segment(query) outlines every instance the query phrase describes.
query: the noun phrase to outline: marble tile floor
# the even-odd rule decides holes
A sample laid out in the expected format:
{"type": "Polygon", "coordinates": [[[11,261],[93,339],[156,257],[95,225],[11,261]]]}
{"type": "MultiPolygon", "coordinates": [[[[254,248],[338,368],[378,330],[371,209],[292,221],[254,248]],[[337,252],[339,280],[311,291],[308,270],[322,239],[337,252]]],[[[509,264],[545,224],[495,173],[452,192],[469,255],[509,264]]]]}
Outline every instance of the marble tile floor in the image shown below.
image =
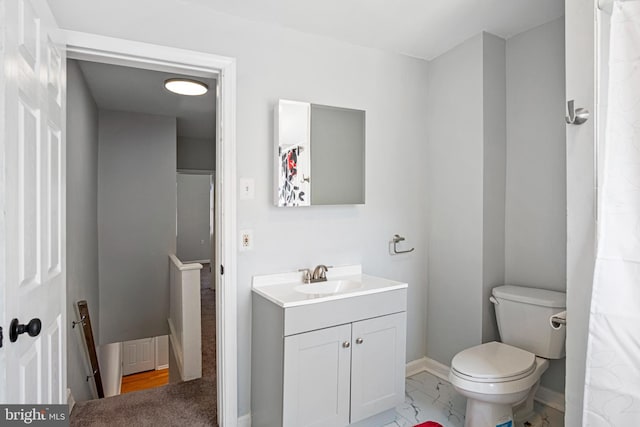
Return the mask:
{"type": "MultiPolygon", "coordinates": [[[[383,427],[411,427],[426,421],[435,421],[446,427],[463,427],[466,404],[466,399],[455,391],[451,384],[428,372],[420,372],[406,379],[405,392],[405,401],[396,407],[396,417],[395,421],[383,427]]],[[[531,427],[564,427],[564,414],[552,408],[547,407],[536,402],[535,408],[537,415],[529,421],[531,427]]]]}
{"type": "Polygon", "coordinates": [[[462,396],[458,395],[449,383],[427,372],[421,372],[406,379],[405,392],[405,402],[396,407],[396,417],[395,421],[383,427],[411,427],[426,421],[435,421],[446,427],[463,427],[466,401],[462,396]]]}

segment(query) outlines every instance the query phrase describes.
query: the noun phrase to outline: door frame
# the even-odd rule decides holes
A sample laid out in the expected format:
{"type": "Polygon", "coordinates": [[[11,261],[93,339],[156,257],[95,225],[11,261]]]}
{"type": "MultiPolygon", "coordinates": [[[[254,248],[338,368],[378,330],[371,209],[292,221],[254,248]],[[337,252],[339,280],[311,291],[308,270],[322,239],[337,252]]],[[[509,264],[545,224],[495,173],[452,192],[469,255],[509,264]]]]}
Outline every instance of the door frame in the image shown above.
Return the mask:
{"type": "Polygon", "coordinates": [[[61,30],[66,46],[67,58],[187,74],[204,77],[218,78],[216,116],[216,188],[215,221],[220,232],[215,241],[215,275],[217,287],[216,304],[217,405],[218,425],[226,427],[234,427],[238,424],[237,401],[237,298],[235,285],[237,276],[236,229],[236,211],[237,207],[236,184],[236,59],[213,54],[96,35],[88,33],[61,30]],[[224,266],[224,274],[221,274],[220,266],[224,266]]]}

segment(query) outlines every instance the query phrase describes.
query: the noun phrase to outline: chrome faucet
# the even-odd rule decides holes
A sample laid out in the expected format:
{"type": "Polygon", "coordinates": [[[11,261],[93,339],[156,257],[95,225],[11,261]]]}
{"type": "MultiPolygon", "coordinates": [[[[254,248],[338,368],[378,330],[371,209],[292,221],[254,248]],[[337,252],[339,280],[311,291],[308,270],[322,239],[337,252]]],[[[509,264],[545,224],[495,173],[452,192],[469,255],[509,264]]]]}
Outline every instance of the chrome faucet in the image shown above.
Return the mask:
{"type": "Polygon", "coordinates": [[[320,265],[316,266],[314,270],[311,278],[311,282],[313,283],[317,282],[326,281],[327,279],[326,275],[327,271],[330,266],[328,266],[320,264],[320,265]]]}

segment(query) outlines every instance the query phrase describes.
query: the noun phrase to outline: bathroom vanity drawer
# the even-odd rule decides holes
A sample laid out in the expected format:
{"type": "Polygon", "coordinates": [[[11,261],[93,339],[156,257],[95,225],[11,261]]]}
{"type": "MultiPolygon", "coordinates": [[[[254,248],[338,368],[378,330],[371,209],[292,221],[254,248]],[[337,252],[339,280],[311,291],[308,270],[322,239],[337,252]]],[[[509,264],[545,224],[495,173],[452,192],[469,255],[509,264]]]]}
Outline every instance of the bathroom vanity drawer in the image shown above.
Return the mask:
{"type": "Polygon", "coordinates": [[[366,295],[323,302],[321,303],[290,307],[284,309],[284,336],[320,329],[336,325],[354,322],[360,320],[406,311],[407,288],[366,295]]]}

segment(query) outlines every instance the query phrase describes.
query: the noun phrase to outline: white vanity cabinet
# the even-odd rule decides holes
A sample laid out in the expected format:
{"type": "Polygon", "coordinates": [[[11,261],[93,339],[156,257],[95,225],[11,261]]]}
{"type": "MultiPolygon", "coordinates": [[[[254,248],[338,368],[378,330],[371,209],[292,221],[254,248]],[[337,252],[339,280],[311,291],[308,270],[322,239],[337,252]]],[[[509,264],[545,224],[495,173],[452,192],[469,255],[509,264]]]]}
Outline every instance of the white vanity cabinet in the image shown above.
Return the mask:
{"type": "Polygon", "coordinates": [[[283,403],[283,426],[345,426],[349,424],[350,406],[350,385],[351,355],[350,343],[351,339],[351,325],[341,325],[285,337],[284,342],[283,403]]]}
{"type": "Polygon", "coordinates": [[[352,324],[352,355],[351,378],[351,423],[359,421],[391,408],[404,401],[406,339],[406,313],[402,312],[363,321],[352,324]]]}
{"type": "Polygon", "coordinates": [[[406,288],[377,293],[284,308],[256,293],[253,294],[252,345],[252,426],[319,427],[356,425],[369,426],[383,425],[375,416],[391,409],[404,400],[406,337],[406,288]]]}

